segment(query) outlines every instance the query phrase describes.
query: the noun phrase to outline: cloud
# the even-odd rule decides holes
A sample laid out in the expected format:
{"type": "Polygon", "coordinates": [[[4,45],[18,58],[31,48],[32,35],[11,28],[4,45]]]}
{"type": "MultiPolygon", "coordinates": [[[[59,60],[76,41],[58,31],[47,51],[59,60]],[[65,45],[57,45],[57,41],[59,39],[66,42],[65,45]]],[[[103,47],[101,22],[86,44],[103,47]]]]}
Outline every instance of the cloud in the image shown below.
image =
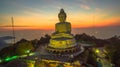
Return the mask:
{"type": "Polygon", "coordinates": [[[97,12],[101,12],[103,10],[99,8],[95,8],[96,13],[97,12]]]}
{"type": "Polygon", "coordinates": [[[95,2],[92,0],[76,0],[80,3],[85,4],[93,4],[95,2]]]}
{"type": "Polygon", "coordinates": [[[80,7],[84,9],[89,10],[91,9],[90,6],[83,4],[81,4],[80,7]]]}

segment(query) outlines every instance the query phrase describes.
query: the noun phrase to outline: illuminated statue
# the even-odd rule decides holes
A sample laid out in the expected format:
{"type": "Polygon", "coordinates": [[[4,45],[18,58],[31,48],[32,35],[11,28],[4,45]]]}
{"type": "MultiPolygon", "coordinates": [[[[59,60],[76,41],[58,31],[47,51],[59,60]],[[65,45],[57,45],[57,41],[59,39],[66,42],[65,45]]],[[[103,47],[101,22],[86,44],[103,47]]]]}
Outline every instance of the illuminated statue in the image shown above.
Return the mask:
{"type": "Polygon", "coordinates": [[[61,22],[58,22],[55,26],[55,33],[52,34],[51,38],[63,38],[61,37],[69,38],[73,38],[73,35],[71,33],[71,24],[68,22],[66,22],[66,18],[67,16],[63,9],[61,9],[59,14],[58,15],[59,21],[61,22]]]}
{"type": "Polygon", "coordinates": [[[72,47],[76,45],[76,42],[73,35],[71,33],[71,24],[68,22],[66,22],[66,18],[67,16],[63,9],[61,9],[59,14],[58,15],[59,21],[61,22],[58,22],[55,26],[55,32],[51,35],[50,44],[47,46],[54,48],[68,48],[72,47]]]}
{"type": "Polygon", "coordinates": [[[71,24],[68,22],[66,22],[66,18],[67,16],[63,9],[61,9],[59,15],[58,13],[59,22],[55,24],[55,31],[56,32],[52,33],[51,38],[49,44],[46,45],[44,50],[44,47],[43,50],[41,48],[40,55],[39,57],[38,55],[38,60],[35,65],[38,65],[43,66],[41,65],[43,64],[46,67],[61,67],[59,66],[66,67],[76,67],[74,66],[80,67],[81,64],[80,64],[79,60],[76,59],[76,56],[77,58],[79,54],[83,52],[83,48],[80,47],[82,46],[78,43],[76,41],[74,37],[71,33],[71,24]],[[43,63],[41,64],[40,60],[41,61],[47,63],[45,64],[43,63]],[[45,65],[50,65],[48,66],[45,65]]]}
{"type": "Polygon", "coordinates": [[[66,16],[67,18],[66,14],[63,9],[61,9],[59,15],[58,13],[59,20],[60,22],[55,25],[56,32],[54,33],[71,33],[71,24],[68,22],[66,22],[66,16]]]}

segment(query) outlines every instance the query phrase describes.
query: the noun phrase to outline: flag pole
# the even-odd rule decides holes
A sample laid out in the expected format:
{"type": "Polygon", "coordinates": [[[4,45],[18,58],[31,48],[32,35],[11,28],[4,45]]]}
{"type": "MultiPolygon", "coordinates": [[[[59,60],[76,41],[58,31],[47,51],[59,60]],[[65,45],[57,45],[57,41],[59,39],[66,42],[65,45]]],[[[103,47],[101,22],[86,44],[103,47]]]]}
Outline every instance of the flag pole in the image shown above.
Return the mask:
{"type": "Polygon", "coordinates": [[[14,21],[13,17],[11,17],[12,25],[12,32],[14,39],[13,40],[13,44],[15,44],[15,36],[14,25],[14,21]]]}

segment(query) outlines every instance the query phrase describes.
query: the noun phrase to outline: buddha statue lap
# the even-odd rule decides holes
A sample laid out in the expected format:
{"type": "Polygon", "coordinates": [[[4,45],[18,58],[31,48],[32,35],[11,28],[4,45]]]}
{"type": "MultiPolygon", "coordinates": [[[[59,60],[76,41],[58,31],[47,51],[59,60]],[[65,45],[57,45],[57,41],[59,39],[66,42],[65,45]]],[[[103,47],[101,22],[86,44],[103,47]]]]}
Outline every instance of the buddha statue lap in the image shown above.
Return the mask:
{"type": "Polygon", "coordinates": [[[68,22],[61,22],[57,23],[55,27],[56,29],[56,33],[65,33],[70,34],[71,30],[71,24],[68,22]]]}

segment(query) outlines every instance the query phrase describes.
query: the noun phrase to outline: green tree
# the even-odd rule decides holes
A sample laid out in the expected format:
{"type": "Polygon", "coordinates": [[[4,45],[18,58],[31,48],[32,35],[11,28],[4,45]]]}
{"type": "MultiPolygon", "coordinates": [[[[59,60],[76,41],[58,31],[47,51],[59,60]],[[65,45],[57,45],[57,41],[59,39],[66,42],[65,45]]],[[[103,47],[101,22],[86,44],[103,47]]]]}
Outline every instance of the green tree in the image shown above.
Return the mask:
{"type": "Polygon", "coordinates": [[[16,53],[19,55],[29,54],[30,52],[34,50],[34,48],[31,42],[21,42],[20,44],[19,42],[16,48],[16,53]]]}
{"type": "Polygon", "coordinates": [[[14,52],[14,47],[13,46],[9,46],[4,48],[0,51],[0,59],[4,59],[8,57],[12,57],[12,56],[16,55],[15,50],[14,52]]]}
{"type": "Polygon", "coordinates": [[[116,67],[120,67],[120,62],[119,64],[120,60],[120,47],[119,49],[120,45],[120,41],[119,37],[115,36],[107,40],[110,42],[109,45],[105,45],[106,55],[106,57],[109,61],[110,59],[110,63],[111,61],[114,65],[115,64],[116,67]]]}

